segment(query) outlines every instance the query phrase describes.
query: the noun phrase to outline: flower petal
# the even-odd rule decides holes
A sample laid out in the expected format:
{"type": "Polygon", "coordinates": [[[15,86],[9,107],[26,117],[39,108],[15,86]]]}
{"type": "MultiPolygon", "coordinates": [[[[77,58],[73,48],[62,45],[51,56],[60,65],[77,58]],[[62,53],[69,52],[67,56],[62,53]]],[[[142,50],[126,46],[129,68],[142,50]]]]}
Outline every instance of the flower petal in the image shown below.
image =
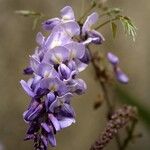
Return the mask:
{"type": "Polygon", "coordinates": [[[128,77],[118,66],[115,71],[116,75],[118,81],[124,84],[127,84],[129,82],[129,78],[128,77]]]}
{"type": "Polygon", "coordinates": [[[99,15],[95,12],[93,13],[87,17],[87,18],[84,24],[83,25],[82,30],[82,34],[84,35],[87,33],[85,32],[91,31],[92,24],[93,26],[98,20],[99,15]]]}
{"type": "Polygon", "coordinates": [[[83,44],[76,42],[72,42],[70,43],[65,45],[66,48],[69,49],[70,57],[70,59],[77,58],[82,58],[84,56],[85,52],[85,46],[83,44]]]}
{"type": "Polygon", "coordinates": [[[32,69],[34,72],[38,72],[38,70],[40,63],[37,59],[32,56],[30,56],[30,65],[32,69]]]}
{"type": "Polygon", "coordinates": [[[110,63],[115,66],[118,64],[119,64],[119,58],[115,55],[113,53],[109,52],[107,55],[107,58],[110,63]]]}
{"type": "Polygon", "coordinates": [[[46,53],[44,57],[43,62],[48,63],[55,64],[59,64],[67,60],[68,60],[69,56],[69,50],[66,48],[62,46],[58,46],[60,47],[55,47],[54,49],[50,50],[46,53]]]}
{"type": "Polygon", "coordinates": [[[36,37],[36,41],[38,45],[42,46],[45,40],[45,38],[42,34],[41,32],[38,32],[36,37]]]}
{"type": "Polygon", "coordinates": [[[47,137],[49,142],[52,147],[55,147],[56,145],[56,140],[53,132],[50,133],[50,135],[49,133],[47,137]]]}
{"type": "Polygon", "coordinates": [[[48,142],[46,137],[43,135],[41,135],[41,139],[45,147],[49,146],[48,145],[48,142]]]}
{"type": "Polygon", "coordinates": [[[63,20],[63,21],[74,20],[75,20],[74,13],[73,9],[69,6],[64,7],[62,10],[61,8],[60,14],[61,12],[61,16],[63,20]]]}
{"type": "Polygon", "coordinates": [[[79,72],[81,72],[87,68],[88,64],[84,63],[83,62],[79,60],[75,60],[76,66],[79,72]]]}
{"type": "Polygon", "coordinates": [[[23,80],[20,81],[20,82],[22,86],[25,91],[29,96],[34,97],[36,95],[34,93],[27,83],[23,80]]]}
{"type": "MultiPolygon", "coordinates": [[[[80,27],[76,22],[72,21],[69,22],[65,23],[64,23],[61,25],[64,30],[64,33],[70,37],[72,37],[76,35],[79,35],[80,33],[80,27]]],[[[58,26],[56,28],[57,31],[57,28],[61,28],[58,26]]]]}
{"type": "Polygon", "coordinates": [[[53,19],[49,19],[43,22],[42,25],[42,26],[44,30],[50,31],[57,25],[61,23],[60,19],[58,18],[51,18],[53,19]]]}
{"type": "Polygon", "coordinates": [[[43,122],[42,124],[41,122],[41,127],[48,133],[52,132],[51,131],[51,129],[47,123],[43,122]]]}
{"type": "Polygon", "coordinates": [[[60,64],[58,68],[58,71],[62,78],[63,79],[68,79],[70,77],[71,71],[65,64],[60,64]]]}
{"type": "Polygon", "coordinates": [[[101,43],[105,41],[105,39],[101,33],[95,30],[92,30],[87,33],[89,38],[90,36],[92,39],[92,41],[91,42],[95,44],[103,44],[101,43]]]}
{"type": "Polygon", "coordinates": [[[49,114],[48,116],[52,123],[56,131],[60,131],[61,128],[60,127],[59,121],[57,119],[53,114],[49,114]]]}
{"type": "Polygon", "coordinates": [[[46,48],[49,50],[51,50],[51,49],[56,47],[58,46],[62,46],[70,42],[71,41],[71,37],[67,34],[64,28],[60,25],[57,26],[53,29],[51,34],[50,35],[47,39],[45,43],[46,48]]]}
{"type": "Polygon", "coordinates": [[[84,93],[86,91],[87,87],[85,82],[83,81],[85,80],[79,79],[75,79],[71,81],[73,82],[69,84],[71,85],[68,85],[70,89],[71,92],[75,92],[75,93],[80,95],[84,93]]]}
{"type": "Polygon", "coordinates": [[[71,104],[69,104],[65,103],[62,107],[59,113],[59,116],[71,118],[74,118],[75,117],[75,113],[73,107],[69,105],[71,104]]]}
{"type": "Polygon", "coordinates": [[[42,111],[43,107],[43,105],[42,104],[38,105],[38,107],[32,112],[34,113],[30,113],[32,114],[28,116],[27,120],[30,121],[34,120],[40,113],[42,111]]]}
{"type": "Polygon", "coordinates": [[[68,117],[64,118],[61,120],[59,120],[60,125],[61,129],[65,128],[69,126],[73,123],[75,123],[75,119],[73,118],[66,118],[68,117]]]}
{"type": "Polygon", "coordinates": [[[64,103],[68,103],[69,104],[71,100],[71,97],[74,96],[70,93],[68,93],[60,97],[57,97],[55,101],[50,105],[49,110],[52,112],[54,112],[56,108],[57,108],[62,105],[64,105],[64,103]]]}
{"type": "Polygon", "coordinates": [[[56,71],[53,67],[52,65],[44,63],[41,63],[39,66],[37,74],[45,78],[53,78],[58,77],[58,73],[56,71]]]}

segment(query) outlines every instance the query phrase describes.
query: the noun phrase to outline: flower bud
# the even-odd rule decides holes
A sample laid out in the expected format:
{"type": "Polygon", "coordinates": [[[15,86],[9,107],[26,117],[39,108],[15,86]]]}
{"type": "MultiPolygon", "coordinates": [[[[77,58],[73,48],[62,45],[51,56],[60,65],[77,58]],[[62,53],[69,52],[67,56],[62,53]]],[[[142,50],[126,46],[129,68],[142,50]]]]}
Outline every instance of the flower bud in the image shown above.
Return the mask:
{"type": "Polygon", "coordinates": [[[59,65],[58,70],[61,75],[63,79],[68,79],[70,77],[71,71],[65,64],[60,64],[60,67],[59,65]]]}
{"type": "Polygon", "coordinates": [[[48,124],[44,122],[45,123],[41,123],[41,127],[48,133],[52,132],[51,131],[51,130],[48,124]]]}
{"type": "Polygon", "coordinates": [[[113,53],[109,52],[107,55],[107,58],[110,63],[115,66],[115,65],[119,64],[119,58],[115,55],[113,53]]]}
{"type": "Polygon", "coordinates": [[[116,75],[118,81],[124,84],[128,83],[129,81],[129,79],[127,75],[118,67],[117,67],[115,71],[116,75]]]}
{"type": "Polygon", "coordinates": [[[89,37],[93,38],[92,39],[92,43],[97,44],[103,44],[101,43],[105,41],[105,39],[102,34],[96,31],[97,30],[93,30],[91,31],[90,31],[87,33],[89,37]]]}
{"type": "Polygon", "coordinates": [[[32,114],[28,116],[27,121],[31,121],[37,117],[40,113],[43,108],[43,105],[41,104],[39,105],[38,106],[33,112],[34,113],[30,113],[32,114]]]}

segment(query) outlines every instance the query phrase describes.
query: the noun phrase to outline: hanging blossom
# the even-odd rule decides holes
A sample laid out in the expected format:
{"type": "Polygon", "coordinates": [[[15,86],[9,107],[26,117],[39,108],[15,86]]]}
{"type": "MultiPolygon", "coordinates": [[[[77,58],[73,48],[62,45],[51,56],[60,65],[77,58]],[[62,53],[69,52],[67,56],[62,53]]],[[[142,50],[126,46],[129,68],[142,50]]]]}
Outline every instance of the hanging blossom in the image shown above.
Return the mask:
{"type": "Polygon", "coordinates": [[[129,78],[128,77],[122,70],[119,66],[119,58],[114,54],[110,52],[108,52],[107,57],[109,62],[110,62],[113,67],[114,72],[118,81],[125,84],[129,82],[129,78]]]}
{"type": "Polygon", "coordinates": [[[36,150],[47,150],[48,146],[48,142],[52,147],[56,147],[56,143],[55,134],[65,128],[70,126],[73,123],[75,123],[75,112],[71,104],[71,100],[74,94],[82,95],[81,94],[85,93],[86,88],[86,84],[83,79],[78,78],[78,74],[82,71],[86,69],[90,61],[90,57],[88,47],[90,43],[98,44],[102,44],[105,38],[98,32],[92,29],[92,25],[98,21],[98,13],[93,13],[88,17],[83,25],[79,25],[75,19],[74,12],[70,6],[65,6],[60,12],[60,18],[54,18],[46,20],[42,24],[43,29],[49,33],[48,37],[44,36],[41,32],[37,33],[36,40],[38,46],[36,48],[34,54],[30,56],[30,62],[28,67],[24,69],[24,74],[31,75],[33,76],[27,81],[21,80],[20,82],[24,90],[28,95],[32,99],[27,109],[23,114],[24,121],[29,125],[28,130],[26,134],[25,140],[34,140],[34,146],[36,150]]]}

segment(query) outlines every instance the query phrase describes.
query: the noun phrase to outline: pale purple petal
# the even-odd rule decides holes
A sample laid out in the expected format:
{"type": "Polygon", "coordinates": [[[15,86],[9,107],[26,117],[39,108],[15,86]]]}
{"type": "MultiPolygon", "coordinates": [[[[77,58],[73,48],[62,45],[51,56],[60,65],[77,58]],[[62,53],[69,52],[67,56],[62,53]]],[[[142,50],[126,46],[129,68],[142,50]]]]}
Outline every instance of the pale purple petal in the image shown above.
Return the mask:
{"type": "Polygon", "coordinates": [[[61,12],[61,16],[63,20],[64,21],[75,20],[74,13],[73,9],[69,6],[64,7],[62,10],[61,8],[60,14],[61,12]]]}
{"type": "Polygon", "coordinates": [[[56,97],[58,98],[56,99],[62,103],[70,103],[71,99],[73,95],[72,93],[66,93],[66,94],[60,97],[56,97]]]}
{"type": "Polygon", "coordinates": [[[59,111],[59,116],[71,118],[74,118],[75,117],[75,113],[73,107],[69,104],[65,103],[61,108],[60,113],[59,111]]]}
{"type": "Polygon", "coordinates": [[[59,64],[67,60],[68,60],[69,56],[69,50],[66,48],[62,46],[58,46],[60,47],[55,47],[54,49],[50,50],[46,53],[44,57],[43,62],[48,63],[55,64],[59,64]]]}
{"type": "Polygon", "coordinates": [[[38,72],[38,70],[40,63],[37,59],[32,56],[30,56],[30,65],[32,69],[34,72],[38,72]]]}
{"type": "Polygon", "coordinates": [[[75,119],[73,118],[66,118],[68,117],[64,118],[63,119],[59,121],[60,125],[60,126],[62,129],[67,127],[71,125],[73,123],[75,123],[75,119]]]}
{"type": "Polygon", "coordinates": [[[41,32],[38,32],[36,37],[36,41],[38,45],[42,46],[45,40],[45,38],[42,34],[41,32]]]}
{"type": "Polygon", "coordinates": [[[53,114],[49,114],[48,116],[52,123],[56,131],[60,131],[61,128],[60,127],[59,121],[57,119],[53,114]]]}
{"type": "Polygon", "coordinates": [[[73,71],[74,70],[76,70],[76,65],[74,60],[70,60],[67,65],[69,68],[70,69],[73,71]]]}
{"type": "Polygon", "coordinates": [[[56,71],[53,67],[52,65],[44,63],[41,63],[39,66],[37,74],[45,78],[53,78],[58,77],[58,73],[56,71]]]}
{"type": "Polygon", "coordinates": [[[84,24],[83,25],[82,30],[82,34],[84,35],[87,33],[85,32],[91,31],[91,29],[92,25],[93,25],[98,21],[98,17],[99,17],[97,13],[95,12],[93,13],[87,17],[87,18],[84,24]]]}
{"type": "Polygon", "coordinates": [[[89,64],[91,60],[91,56],[89,51],[86,47],[85,52],[84,56],[79,60],[82,62],[86,64],[89,64]]]}
{"type": "MultiPolygon", "coordinates": [[[[76,35],[79,35],[80,33],[80,27],[76,22],[72,21],[69,22],[65,23],[64,23],[61,25],[64,30],[64,33],[70,37],[72,37],[76,35]]],[[[60,28],[60,26],[57,26],[56,29],[57,31],[57,28],[60,28]]]]}
{"type": "Polygon", "coordinates": [[[74,96],[70,93],[68,93],[63,96],[55,98],[57,99],[50,105],[49,110],[52,112],[54,112],[56,108],[62,105],[64,105],[64,103],[70,103],[71,99],[72,96],[74,96]]]}
{"type": "Polygon", "coordinates": [[[87,86],[84,80],[80,79],[73,79],[75,80],[71,80],[73,81],[69,83],[71,84],[67,86],[69,87],[71,92],[81,95],[81,94],[85,93],[85,92],[87,88],[87,86]]]}
{"type": "Polygon", "coordinates": [[[127,84],[129,82],[129,78],[128,77],[118,66],[115,71],[116,75],[118,81],[124,84],[127,84]]]}
{"type": "Polygon", "coordinates": [[[71,71],[65,64],[60,64],[58,68],[58,71],[62,78],[63,79],[68,79],[70,77],[71,71]]]}
{"type": "Polygon", "coordinates": [[[105,39],[101,33],[95,30],[92,30],[87,33],[89,38],[90,36],[92,39],[92,43],[97,44],[102,44],[105,40],[105,39]]]}
{"type": "Polygon", "coordinates": [[[29,96],[34,97],[35,94],[34,93],[29,85],[23,80],[20,81],[20,82],[22,86],[25,91],[29,96]]]}
{"type": "Polygon", "coordinates": [[[42,79],[40,83],[40,87],[44,89],[50,89],[48,90],[55,92],[53,91],[57,91],[58,95],[62,95],[66,93],[67,91],[67,87],[64,83],[64,82],[57,78],[46,78],[42,79]]]}
{"type": "Polygon", "coordinates": [[[56,145],[56,141],[55,137],[53,133],[48,134],[48,138],[47,136],[49,142],[52,147],[55,147],[56,145]]]}
{"type": "Polygon", "coordinates": [[[48,113],[49,107],[54,100],[55,100],[55,96],[53,92],[49,92],[47,95],[47,97],[45,99],[45,104],[46,110],[48,113]]]}
{"type": "Polygon", "coordinates": [[[48,133],[52,132],[51,131],[51,129],[47,123],[43,122],[44,123],[41,123],[42,128],[48,133]]]}
{"type": "Polygon", "coordinates": [[[50,35],[47,39],[45,43],[45,47],[46,46],[48,50],[52,50],[51,49],[56,47],[58,46],[62,46],[70,42],[71,40],[71,39],[70,35],[67,34],[64,28],[60,25],[57,26],[53,29],[51,34],[50,35]]]}
{"type": "Polygon", "coordinates": [[[81,72],[87,68],[88,64],[84,63],[83,62],[79,60],[75,60],[75,61],[77,68],[78,71],[81,72]]]}
{"type": "Polygon", "coordinates": [[[49,146],[48,145],[48,142],[46,137],[43,135],[41,135],[41,139],[45,147],[49,146]]]}
{"type": "Polygon", "coordinates": [[[70,60],[75,58],[79,58],[79,59],[83,57],[85,53],[85,46],[83,44],[76,42],[72,42],[70,43],[65,45],[65,46],[69,51],[70,56],[69,54],[69,56],[70,60]]]}
{"type": "Polygon", "coordinates": [[[62,21],[58,18],[51,18],[53,19],[49,19],[43,22],[42,25],[43,29],[49,31],[51,31],[55,26],[60,24],[61,22],[62,21]]]}
{"type": "Polygon", "coordinates": [[[31,114],[31,115],[28,116],[27,120],[31,121],[37,117],[39,115],[43,108],[43,105],[41,104],[39,105],[38,106],[31,114]]]}
{"type": "Polygon", "coordinates": [[[31,114],[31,112],[32,114],[34,110],[38,107],[39,103],[36,101],[34,101],[30,106],[28,110],[23,113],[23,118],[26,120],[28,120],[28,118],[31,114]]]}
{"type": "Polygon", "coordinates": [[[119,58],[115,55],[113,53],[109,52],[108,54],[107,52],[107,58],[109,62],[113,65],[115,65],[119,64],[119,58]]]}
{"type": "Polygon", "coordinates": [[[90,37],[88,38],[84,41],[83,40],[82,44],[86,45],[90,44],[93,40],[94,39],[90,37]]]}

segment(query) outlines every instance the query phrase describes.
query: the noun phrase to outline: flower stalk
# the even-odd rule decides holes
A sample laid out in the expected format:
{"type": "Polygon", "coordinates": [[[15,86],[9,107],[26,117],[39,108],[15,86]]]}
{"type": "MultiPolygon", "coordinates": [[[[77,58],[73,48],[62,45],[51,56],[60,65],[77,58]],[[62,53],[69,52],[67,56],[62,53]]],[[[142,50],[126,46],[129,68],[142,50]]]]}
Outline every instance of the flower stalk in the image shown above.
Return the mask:
{"type": "MultiPolygon", "coordinates": [[[[121,108],[116,111],[111,117],[106,126],[106,128],[102,134],[95,142],[91,147],[90,150],[101,150],[115,137],[119,130],[120,129],[127,125],[129,122],[136,119],[137,112],[135,108],[130,106],[125,106],[121,108]]],[[[127,143],[128,143],[128,139],[125,143],[125,145],[122,146],[124,147],[120,147],[124,149],[125,148],[127,143]]]]}

